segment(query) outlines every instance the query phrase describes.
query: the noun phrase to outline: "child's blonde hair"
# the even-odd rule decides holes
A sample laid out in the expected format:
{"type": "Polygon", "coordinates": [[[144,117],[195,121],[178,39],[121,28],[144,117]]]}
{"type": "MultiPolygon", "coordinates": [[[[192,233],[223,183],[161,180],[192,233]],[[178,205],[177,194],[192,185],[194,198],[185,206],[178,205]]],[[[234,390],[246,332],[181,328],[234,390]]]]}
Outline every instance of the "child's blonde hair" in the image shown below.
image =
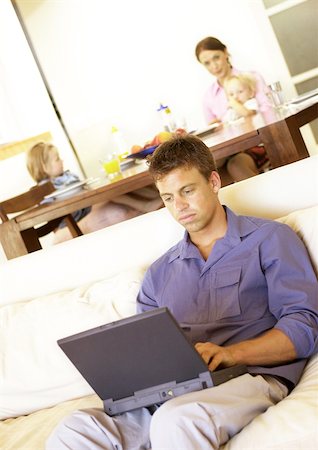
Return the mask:
{"type": "Polygon", "coordinates": [[[32,148],[28,150],[27,155],[27,160],[26,164],[29,172],[33,179],[38,183],[44,179],[48,177],[48,175],[45,170],[45,166],[48,162],[53,149],[56,150],[55,146],[49,143],[40,142],[35,144],[32,148]]]}
{"type": "Polygon", "coordinates": [[[252,96],[254,96],[256,92],[256,81],[254,77],[251,74],[247,73],[240,73],[240,74],[229,76],[224,82],[224,87],[227,92],[228,86],[232,80],[237,80],[243,84],[245,86],[251,91],[252,96]]]}

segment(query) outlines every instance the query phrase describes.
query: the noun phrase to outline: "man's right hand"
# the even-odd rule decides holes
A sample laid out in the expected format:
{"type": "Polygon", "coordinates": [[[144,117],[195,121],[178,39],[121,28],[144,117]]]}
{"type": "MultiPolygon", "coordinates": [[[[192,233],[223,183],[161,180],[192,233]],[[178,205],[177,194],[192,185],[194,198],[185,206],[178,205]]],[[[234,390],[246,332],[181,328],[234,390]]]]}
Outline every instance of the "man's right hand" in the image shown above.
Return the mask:
{"type": "Polygon", "coordinates": [[[219,346],[209,342],[203,343],[199,343],[195,344],[195,348],[201,356],[204,361],[208,366],[209,370],[214,371],[217,367],[221,366],[222,368],[234,366],[236,363],[234,356],[231,352],[229,348],[219,346]]]}

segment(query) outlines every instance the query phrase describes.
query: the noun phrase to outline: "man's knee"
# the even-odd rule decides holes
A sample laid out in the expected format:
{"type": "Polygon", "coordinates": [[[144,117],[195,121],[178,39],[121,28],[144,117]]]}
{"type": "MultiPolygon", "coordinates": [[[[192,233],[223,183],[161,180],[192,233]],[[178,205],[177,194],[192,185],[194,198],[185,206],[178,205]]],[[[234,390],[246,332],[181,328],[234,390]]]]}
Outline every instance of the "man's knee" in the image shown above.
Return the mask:
{"type": "Polygon", "coordinates": [[[66,417],[58,424],[49,437],[46,443],[46,450],[53,450],[63,448],[62,446],[65,439],[70,432],[72,433],[74,419],[72,415],[66,417]]]}
{"type": "Polygon", "coordinates": [[[187,401],[186,396],[181,396],[165,403],[156,411],[152,417],[150,428],[150,441],[158,447],[162,444],[172,442],[178,436],[183,439],[186,438],[186,434],[193,432],[193,427],[200,429],[202,425],[208,422],[212,425],[211,418],[206,414],[205,409],[201,407],[199,402],[191,401],[187,401]]]}
{"type": "MultiPolygon", "coordinates": [[[[64,450],[72,448],[71,444],[77,442],[80,438],[83,431],[87,425],[88,419],[91,423],[90,416],[84,412],[80,411],[77,411],[64,418],[53,431],[49,437],[46,443],[46,450],[64,450]]],[[[92,423],[89,425],[92,426],[92,423]]]]}
{"type": "Polygon", "coordinates": [[[164,430],[168,430],[170,426],[174,427],[173,423],[177,420],[177,413],[178,407],[174,405],[174,401],[170,400],[162,405],[153,415],[151,420],[150,429],[150,437],[152,442],[152,436],[155,435],[164,429],[164,430]]]}

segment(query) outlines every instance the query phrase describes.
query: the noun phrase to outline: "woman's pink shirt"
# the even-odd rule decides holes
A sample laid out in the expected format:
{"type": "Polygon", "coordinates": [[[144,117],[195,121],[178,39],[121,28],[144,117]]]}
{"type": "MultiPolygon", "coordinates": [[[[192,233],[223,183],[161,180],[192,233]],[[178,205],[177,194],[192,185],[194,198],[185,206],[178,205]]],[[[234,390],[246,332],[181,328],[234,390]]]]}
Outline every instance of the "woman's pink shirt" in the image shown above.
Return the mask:
{"type": "MultiPolygon", "coordinates": [[[[203,103],[203,108],[206,121],[209,123],[215,119],[219,119],[222,121],[223,115],[224,117],[228,109],[228,102],[224,88],[216,80],[209,88],[206,92],[204,96],[203,103]]],[[[271,108],[271,105],[269,100],[267,94],[269,90],[264,80],[261,75],[253,71],[249,71],[250,74],[255,77],[256,81],[256,93],[255,97],[259,106],[259,111],[263,112],[271,108]]],[[[248,73],[245,71],[240,71],[236,69],[232,69],[232,74],[235,75],[241,73],[248,73]]]]}

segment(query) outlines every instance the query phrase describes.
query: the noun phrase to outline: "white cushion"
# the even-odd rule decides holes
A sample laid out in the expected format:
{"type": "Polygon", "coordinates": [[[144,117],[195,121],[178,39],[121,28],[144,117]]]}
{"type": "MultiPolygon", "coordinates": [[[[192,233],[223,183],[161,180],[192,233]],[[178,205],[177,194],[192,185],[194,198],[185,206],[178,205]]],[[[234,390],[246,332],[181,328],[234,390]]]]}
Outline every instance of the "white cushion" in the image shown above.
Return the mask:
{"type": "Polygon", "coordinates": [[[45,449],[45,444],[48,437],[51,432],[59,423],[66,416],[79,409],[94,408],[102,408],[102,401],[95,395],[88,396],[60,403],[52,407],[40,410],[25,416],[21,416],[0,421],[0,445],[1,450],[41,450],[45,449]]]}
{"type": "Polygon", "coordinates": [[[184,228],[174,220],[166,209],[166,207],[106,228],[21,257],[12,259],[1,266],[0,275],[0,305],[24,301],[58,291],[73,289],[78,286],[115,275],[122,270],[126,271],[134,267],[147,266],[169,248],[184,235],[184,228]]]}
{"type": "Polygon", "coordinates": [[[220,201],[228,206],[236,212],[241,214],[273,219],[286,215],[298,209],[311,207],[317,205],[318,201],[318,154],[275,169],[259,175],[225,187],[220,190],[219,195],[220,201]]]}
{"type": "Polygon", "coordinates": [[[293,391],[282,401],[273,407],[269,408],[266,412],[258,416],[237,435],[232,438],[221,450],[316,450],[318,447],[318,430],[317,423],[318,405],[317,401],[318,397],[318,354],[311,358],[307,365],[300,381],[293,391]]]}
{"type": "Polygon", "coordinates": [[[70,291],[66,291],[35,299],[31,301],[5,306],[0,309],[0,362],[0,419],[20,416],[71,399],[91,394],[92,390],[55,342],[61,338],[134,314],[136,306],[135,300],[144,274],[143,270],[135,269],[130,271],[123,272],[111,278],[70,291]]]}
{"type": "Polygon", "coordinates": [[[298,210],[291,213],[286,216],[277,220],[288,225],[297,233],[304,243],[308,251],[313,266],[317,276],[318,276],[318,206],[312,206],[314,207],[298,210]]]}

